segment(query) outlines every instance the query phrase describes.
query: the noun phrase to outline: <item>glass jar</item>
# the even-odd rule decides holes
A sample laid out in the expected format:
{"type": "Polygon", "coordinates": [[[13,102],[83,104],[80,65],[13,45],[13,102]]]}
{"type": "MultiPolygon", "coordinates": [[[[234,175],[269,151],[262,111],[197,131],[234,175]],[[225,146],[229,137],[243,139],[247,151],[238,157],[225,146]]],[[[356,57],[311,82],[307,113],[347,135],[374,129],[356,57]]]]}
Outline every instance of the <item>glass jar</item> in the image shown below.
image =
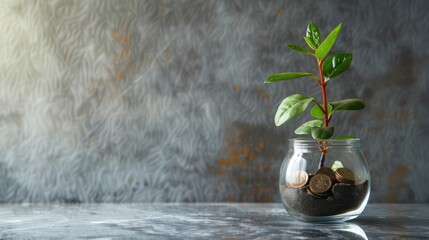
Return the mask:
{"type": "Polygon", "coordinates": [[[360,139],[344,140],[305,140],[291,139],[289,142],[289,149],[281,165],[279,183],[279,189],[283,205],[291,216],[303,221],[312,222],[336,222],[347,221],[356,218],[363,210],[368,202],[370,191],[370,176],[367,164],[363,155],[360,149],[360,139]]]}

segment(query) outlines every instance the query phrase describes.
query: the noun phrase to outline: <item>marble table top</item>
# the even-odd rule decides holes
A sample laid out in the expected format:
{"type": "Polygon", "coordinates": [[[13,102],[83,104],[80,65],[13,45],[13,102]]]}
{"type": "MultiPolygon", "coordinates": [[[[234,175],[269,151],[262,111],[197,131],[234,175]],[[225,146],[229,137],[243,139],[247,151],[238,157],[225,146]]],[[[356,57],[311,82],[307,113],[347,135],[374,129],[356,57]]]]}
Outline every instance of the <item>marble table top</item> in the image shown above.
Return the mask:
{"type": "Polygon", "coordinates": [[[281,204],[198,203],[130,204],[107,204],[52,204],[48,205],[30,204],[6,204],[0,205],[0,239],[131,239],[283,239],[429,239],[429,204],[369,204],[362,215],[356,219],[349,222],[338,224],[311,224],[299,222],[289,217],[281,204]]]}

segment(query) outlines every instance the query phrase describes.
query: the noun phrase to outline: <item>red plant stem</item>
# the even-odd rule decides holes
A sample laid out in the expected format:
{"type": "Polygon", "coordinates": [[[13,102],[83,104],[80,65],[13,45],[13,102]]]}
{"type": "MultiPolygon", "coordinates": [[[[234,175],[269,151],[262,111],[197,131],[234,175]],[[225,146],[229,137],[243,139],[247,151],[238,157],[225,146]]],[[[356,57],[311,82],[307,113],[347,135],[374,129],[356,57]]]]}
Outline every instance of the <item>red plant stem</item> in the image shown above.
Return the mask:
{"type": "MultiPolygon", "coordinates": [[[[323,61],[321,60],[317,60],[318,62],[318,66],[320,78],[320,84],[322,92],[323,104],[324,112],[323,110],[324,116],[324,126],[327,127],[328,127],[329,123],[328,110],[327,99],[326,92],[326,88],[325,79],[323,73],[322,67],[323,61]]],[[[325,147],[321,147],[320,149],[322,153],[321,157],[319,161],[319,169],[323,168],[324,166],[325,158],[327,150],[327,148],[325,147]]]]}
{"type": "Polygon", "coordinates": [[[329,123],[328,112],[327,100],[326,93],[326,86],[324,77],[323,73],[322,68],[323,61],[319,60],[318,61],[318,66],[320,77],[320,84],[322,92],[323,103],[324,111],[324,126],[327,127],[328,127],[329,123]]]}

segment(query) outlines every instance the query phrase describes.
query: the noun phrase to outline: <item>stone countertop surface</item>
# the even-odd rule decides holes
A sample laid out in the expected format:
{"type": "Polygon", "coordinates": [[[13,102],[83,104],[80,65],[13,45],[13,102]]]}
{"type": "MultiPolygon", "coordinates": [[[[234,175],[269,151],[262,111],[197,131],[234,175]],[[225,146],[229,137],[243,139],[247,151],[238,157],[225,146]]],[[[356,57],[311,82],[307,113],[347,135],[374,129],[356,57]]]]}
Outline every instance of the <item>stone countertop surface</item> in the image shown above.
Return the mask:
{"type": "Polygon", "coordinates": [[[0,205],[0,239],[154,239],[327,239],[429,239],[429,204],[369,204],[361,216],[354,220],[345,223],[331,224],[312,224],[299,222],[289,216],[281,204],[225,203],[184,203],[138,204],[116,204],[104,203],[102,204],[6,204],[0,205]]]}

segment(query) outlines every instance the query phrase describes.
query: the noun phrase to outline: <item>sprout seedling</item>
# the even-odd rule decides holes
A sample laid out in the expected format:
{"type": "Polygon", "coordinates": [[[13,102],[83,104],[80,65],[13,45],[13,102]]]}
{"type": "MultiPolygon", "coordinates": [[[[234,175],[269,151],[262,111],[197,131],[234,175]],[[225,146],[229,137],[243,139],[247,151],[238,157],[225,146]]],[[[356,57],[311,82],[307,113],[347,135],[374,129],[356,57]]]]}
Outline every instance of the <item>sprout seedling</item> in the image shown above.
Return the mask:
{"type": "MultiPolygon", "coordinates": [[[[349,136],[334,136],[334,126],[330,125],[330,121],[335,113],[342,110],[360,110],[366,107],[362,99],[345,99],[336,101],[328,102],[326,88],[331,79],[335,78],[348,69],[352,60],[352,53],[343,52],[327,56],[336,41],[342,28],[342,24],[340,24],[332,30],[326,38],[322,41],[321,33],[315,23],[310,22],[307,28],[306,34],[304,38],[310,49],[293,44],[289,44],[286,46],[295,51],[305,54],[313,56],[317,62],[318,74],[303,72],[287,72],[272,74],[266,78],[265,83],[270,83],[307,77],[314,79],[321,89],[322,103],[319,103],[315,98],[306,96],[301,94],[294,94],[285,98],[281,103],[275,115],[275,125],[279,126],[303,113],[311,103],[314,105],[310,111],[310,115],[314,118],[298,127],[294,132],[299,135],[310,135],[314,139],[325,143],[328,139],[343,140],[353,139],[357,137],[349,136]]],[[[323,167],[327,148],[321,147],[322,154],[319,165],[319,168],[323,167]]]]}

